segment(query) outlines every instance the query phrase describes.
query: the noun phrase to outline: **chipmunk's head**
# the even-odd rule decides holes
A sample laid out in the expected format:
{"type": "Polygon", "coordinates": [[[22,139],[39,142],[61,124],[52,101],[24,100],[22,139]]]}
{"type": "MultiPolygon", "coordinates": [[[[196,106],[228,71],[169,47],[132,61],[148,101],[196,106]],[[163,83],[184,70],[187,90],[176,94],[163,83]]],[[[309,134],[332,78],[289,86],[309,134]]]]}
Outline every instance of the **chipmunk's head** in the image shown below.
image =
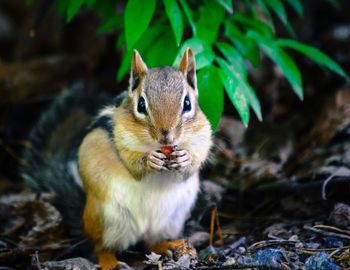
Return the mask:
{"type": "Polygon", "coordinates": [[[196,66],[194,57],[191,49],[187,49],[184,54],[178,68],[170,67],[164,67],[148,69],[136,49],[133,54],[129,90],[129,96],[132,101],[132,112],[135,119],[139,124],[144,126],[153,143],[159,145],[178,145],[186,136],[186,132],[189,134],[196,125],[197,115],[201,113],[198,104],[198,93],[196,79],[196,66]]]}

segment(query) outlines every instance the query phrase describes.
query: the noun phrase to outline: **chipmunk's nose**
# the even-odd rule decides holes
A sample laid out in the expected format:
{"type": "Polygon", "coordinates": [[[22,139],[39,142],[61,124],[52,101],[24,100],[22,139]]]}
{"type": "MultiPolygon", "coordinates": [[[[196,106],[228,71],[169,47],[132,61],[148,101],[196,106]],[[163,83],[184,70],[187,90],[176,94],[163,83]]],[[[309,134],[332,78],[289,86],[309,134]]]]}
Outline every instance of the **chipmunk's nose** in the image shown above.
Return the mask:
{"type": "Polygon", "coordinates": [[[160,136],[159,141],[161,144],[168,145],[172,145],[173,141],[174,141],[174,137],[172,133],[167,129],[160,129],[160,136]]]}

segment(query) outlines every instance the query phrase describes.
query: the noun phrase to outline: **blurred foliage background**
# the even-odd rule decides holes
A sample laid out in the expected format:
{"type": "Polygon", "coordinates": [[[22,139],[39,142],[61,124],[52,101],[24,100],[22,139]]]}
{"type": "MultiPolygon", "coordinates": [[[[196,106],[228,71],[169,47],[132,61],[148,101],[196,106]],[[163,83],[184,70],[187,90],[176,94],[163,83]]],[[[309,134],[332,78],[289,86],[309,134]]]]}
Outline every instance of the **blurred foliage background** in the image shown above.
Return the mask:
{"type": "MultiPolygon", "coordinates": [[[[178,64],[180,58],[186,47],[191,47],[195,53],[196,57],[198,74],[198,86],[200,93],[200,104],[215,129],[223,112],[224,102],[224,90],[234,106],[243,122],[247,127],[250,117],[250,108],[261,122],[263,117],[260,103],[249,79],[249,74],[252,69],[261,68],[262,55],[266,56],[276,64],[294,92],[302,100],[304,96],[303,83],[301,73],[296,63],[290,55],[291,50],[297,51],[309,58],[316,64],[326,67],[344,77],[348,78],[340,66],[329,57],[316,48],[299,42],[292,26],[289,21],[286,10],[290,9],[298,16],[304,16],[304,9],[302,0],[246,0],[242,1],[218,0],[189,1],[183,0],[130,0],[121,2],[113,0],[57,0],[57,8],[60,14],[66,18],[66,22],[70,23],[82,9],[90,9],[96,11],[102,19],[97,29],[99,33],[112,32],[116,33],[115,48],[123,51],[123,57],[116,74],[116,79],[120,82],[127,74],[130,66],[132,50],[138,49],[148,66],[152,67],[157,66],[178,64]],[[276,21],[282,24],[290,38],[280,38],[275,27],[276,21]]],[[[336,6],[338,1],[327,1],[336,6]]],[[[32,5],[32,0],[27,0],[27,5],[32,5]]]]}

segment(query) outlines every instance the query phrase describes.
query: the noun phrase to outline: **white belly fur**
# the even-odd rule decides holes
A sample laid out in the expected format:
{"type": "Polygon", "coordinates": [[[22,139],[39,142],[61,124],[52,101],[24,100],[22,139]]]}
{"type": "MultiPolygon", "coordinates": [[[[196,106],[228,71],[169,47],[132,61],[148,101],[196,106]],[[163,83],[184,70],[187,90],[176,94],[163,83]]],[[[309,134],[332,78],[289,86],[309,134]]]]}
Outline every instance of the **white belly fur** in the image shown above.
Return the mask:
{"type": "Polygon", "coordinates": [[[185,221],[196,199],[197,194],[199,190],[199,181],[198,174],[195,174],[186,180],[179,180],[183,177],[178,174],[170,172],[163,172],[154,174],[140,181],[134,181],[119,179],[114,179],[110,188],[110,195],[107,202],[102,209],[104,218],[104,226],[103,245],[107,248],[116,249],[120,251],[141,240],[148,242],[158,242],[178,237],[182,230],[185,221]]]}

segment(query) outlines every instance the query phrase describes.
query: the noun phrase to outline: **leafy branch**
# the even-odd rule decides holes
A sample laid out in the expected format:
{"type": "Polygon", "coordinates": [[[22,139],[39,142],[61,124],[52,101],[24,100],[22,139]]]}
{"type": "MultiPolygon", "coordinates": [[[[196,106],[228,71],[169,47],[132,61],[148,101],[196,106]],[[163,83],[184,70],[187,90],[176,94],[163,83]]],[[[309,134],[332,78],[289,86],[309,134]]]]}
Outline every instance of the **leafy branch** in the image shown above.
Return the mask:
{"type": "MultiPolygon", "coordinates": [[[[251,64],[255,68],[261,67],[261,54],[266,55],[278,66],[296,94],[302,101],[304,93],[301,74],[296,62],[289,56],[289,50],[294,50],[306,56],[318,65],[323,66],[348,79],[347,75],[337,63],[318,49],[292,39],[278,38],[275,31],[273,15],[279,19],[291,36],[295,36],[294,31],[288,20],[286,8],[290,7],[299,17],[304,15],[303,5],[300,0],[256,0],[234,1],[234,6],[231,0],[205,0],[201,1],[171,0],[128,0],[125,5],[114,0],[57,0],[58,9],[66,18],[69,23],[83,7],[96,10],[101,16],[103,20],[98,30],[100,33],[112,31],[118,33],[116,41],[116,48],[124,51],[124,56],[116,75],[117,80],[122,80],[129,70],[132,51],[135,47],[140,52],[149,66],[169,65],[178,63],[181,55],[187,47],[191,47],[196,56],[198,75],[198,86],[200,93],[200,104],[215,129],[222,115],[225,91],[246,126],[250,120],[250,107],[258,119],[262,121],[261,105],[248,79],[248,68],[251,64]]],[[[30,5],[32,0],[26,0],[30,5]]]]}

